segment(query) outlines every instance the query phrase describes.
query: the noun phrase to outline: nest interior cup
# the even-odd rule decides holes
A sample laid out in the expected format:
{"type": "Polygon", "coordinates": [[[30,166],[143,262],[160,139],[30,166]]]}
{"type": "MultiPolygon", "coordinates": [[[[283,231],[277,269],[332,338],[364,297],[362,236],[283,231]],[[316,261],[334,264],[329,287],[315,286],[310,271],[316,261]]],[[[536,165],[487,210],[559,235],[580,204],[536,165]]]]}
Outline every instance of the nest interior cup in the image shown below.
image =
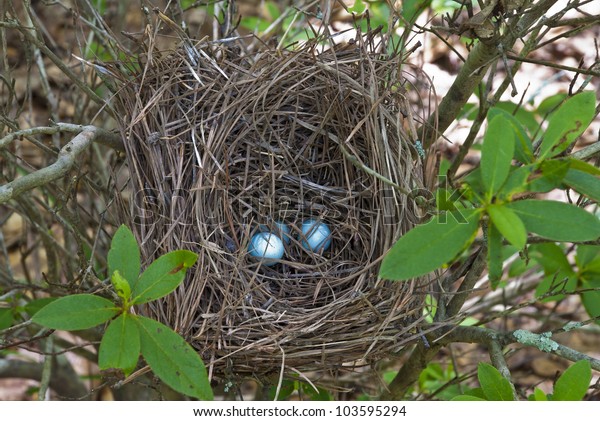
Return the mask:
{"type": "Polygon", "coordinates": [[[375,43],[372,37],[358,35],[353,42],[322,49],[316,41],[292,51],[266,49],[250,53],[233,43],[202,43],[162,54],[156,53],[132,75],[117,96],[133,192],[126,217],[140,241],[146,262],[174,249],[189,249],[199,254],[198,262],[175,293],[142,310],[174,328],[193,344],[209,368],[211,378],[227,376],[266,376],[293,368],[297,372],[331,372],[359,367],[392,355],[416,337],[414,332],[422,314],[424,281],[392,282],[377,278],[381,258],[401,235],[420,221],[417,206],[402,192],[423,188],[424,165],[408,132],[410,115],[400,54],[382,54],[386,47],[375,43]],[[248,254],[248,246],[253,234],[263,231],[281,235],[285,249],[283,257],[270,266],[248,254]],[[302,222],[311,219],[326,225],[328,246],[315,250],[303,246],[302,222]]]}

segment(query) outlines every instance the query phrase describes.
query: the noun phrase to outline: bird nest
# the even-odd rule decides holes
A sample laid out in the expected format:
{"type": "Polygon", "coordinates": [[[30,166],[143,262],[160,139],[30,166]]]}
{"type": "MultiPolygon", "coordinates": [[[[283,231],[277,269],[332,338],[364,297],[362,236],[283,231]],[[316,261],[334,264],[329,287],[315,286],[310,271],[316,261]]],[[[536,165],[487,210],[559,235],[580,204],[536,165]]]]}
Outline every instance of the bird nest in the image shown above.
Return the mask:
{"type": "Polygon", "coordinates": [[[264,48],[250,54],[237,44],[224,42],[185,43],[178,49],[165,54],[150,52],[140,70],[126,76],[130,81],[117,93],[116,108],[120,112],[132,190],[129,221],[141,244],[143,258],[147,262],[169,251],[186,248],[199,254],[198,260],[176,292],[142,310],[178,331],[198,350],[214,379],[235,376],[265,377],[277,373],[336,372],[372,363],[396,353],[417,337],[416,328],[421,319],[425,288],[423,281],[393,282],[380,279],[377,272],[383,257],[392,244],[419,221],[418,209],[408,192],[423,188],[424,166],[416,144],[401,54],[384,54],[386,47],[372,35],[360,35],[344,45],[314,41],[293,50],[264,48]],[[277,232],[278,222],[290,228],[284,255],[274,263],[249,255],[249,241],[259,231],[277,232]],[[331,246],[313,251],[304,244],[301,223],[311,218],[329,226],[331,246]]]}

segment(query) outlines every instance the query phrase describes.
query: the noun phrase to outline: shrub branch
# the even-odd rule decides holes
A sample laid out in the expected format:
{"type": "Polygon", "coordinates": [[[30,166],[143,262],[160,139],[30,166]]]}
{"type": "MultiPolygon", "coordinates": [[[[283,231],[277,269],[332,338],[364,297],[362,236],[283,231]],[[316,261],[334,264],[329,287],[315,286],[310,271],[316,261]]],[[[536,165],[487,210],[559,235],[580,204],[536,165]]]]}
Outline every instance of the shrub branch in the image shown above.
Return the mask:
{"type": "MultiPolygon", "coordinates": [[[[27,134],[31,134],[49,132],[62,129],[66,131],[73,131],[77,126],[82,131],[60,150],[57,160],[52,164],[27,175],[16,179],[0,187],[0,204],[3,204],[27,191],[47,184],[62,177],[66,174],[74,167],[77,162],[79,155],[84,151],[95,141],[122,150],[122,146],[119,135],[106,130],[92,126],[83,126],[59,124],[57,129],[51,128],[41,128],[29,129],[27,134]]],[[[0,147],[4,146],[19,136],[24,135],[23,132],[15,132],[0,140],[0,147]]]]}

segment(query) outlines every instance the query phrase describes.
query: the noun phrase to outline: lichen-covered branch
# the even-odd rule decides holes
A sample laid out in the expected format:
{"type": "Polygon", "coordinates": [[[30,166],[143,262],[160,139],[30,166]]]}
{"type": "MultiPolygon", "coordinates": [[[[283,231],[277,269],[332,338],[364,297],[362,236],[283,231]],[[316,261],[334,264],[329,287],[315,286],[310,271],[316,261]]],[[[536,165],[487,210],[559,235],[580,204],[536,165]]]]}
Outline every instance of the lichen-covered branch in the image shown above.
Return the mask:
{"type": "Polygon", "coordinates": [[[591,367],[595,370],[600,372],[600,360],[579,352],[573,349],[560,344],[551,339],[551,334],[548,332],[540,334],[533,333],[525,330],[519,329],[507,335],[512,341],[520,343],[527,346],[533,346],[544,352],[552,353],[571,361],[576,362],[582,360],[586,360],[590,362],[591,367]]]}

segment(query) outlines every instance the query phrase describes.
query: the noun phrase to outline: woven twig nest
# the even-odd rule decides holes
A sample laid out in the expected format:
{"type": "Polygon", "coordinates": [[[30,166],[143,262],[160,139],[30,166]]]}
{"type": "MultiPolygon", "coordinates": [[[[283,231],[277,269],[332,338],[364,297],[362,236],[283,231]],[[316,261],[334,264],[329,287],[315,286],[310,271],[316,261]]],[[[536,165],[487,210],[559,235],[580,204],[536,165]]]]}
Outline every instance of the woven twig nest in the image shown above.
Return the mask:
{"type": "Polygon", "coordinates": [[[265,376],[282,372],[334,371],[371,363],[395,353],[416,337],[415,330],[421,316],[424,294],[422,281],[393,282],[377,279],[382,257],[398,238],[418,222],[417,207],[404,192],[422,188],[423,165],[408,129],[411,125],[400,56],[383,54],[381,45],[374,45],[373,37],[359,36],[350,44],[331,46],[323,52],[316,41],[294,51],[265,49],[249,55],[227,43],[184,43],[181,49],[160,57],[156,51],[118,94],[116,105],[121,114],[133,192],[130,218],[147,262],[171,250],[183,248],[199,253],[199,259],[180,289],[145,311],[182,334],[198,349],[212,376],[265,376]],[[249,241],[254,233],[275,228],[276,221],[288,225],[291,235],[282,259],[270,266],[248,254],[249,241]],[[327,250],[309,251],[302,245],[301,222],[312,218],[326,223],[331,229],[331,245],[327,250]]]}

